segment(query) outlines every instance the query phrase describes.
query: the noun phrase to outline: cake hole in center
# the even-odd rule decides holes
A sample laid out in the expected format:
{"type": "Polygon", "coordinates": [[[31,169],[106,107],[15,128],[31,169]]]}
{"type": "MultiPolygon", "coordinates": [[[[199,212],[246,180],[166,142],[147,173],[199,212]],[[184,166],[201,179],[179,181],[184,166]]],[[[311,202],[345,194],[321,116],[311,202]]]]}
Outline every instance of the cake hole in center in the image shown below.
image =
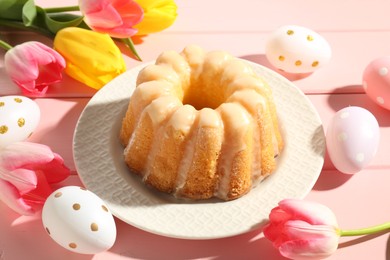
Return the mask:
{"type": "Polygon", "coordinates": [[[215,83],[217,82],[210,82],[204,83],[200,82],[197,84],[193,84],[189,87],[187,92],[184,93],[183,104],[192,105],[195,109],[200,110],[204,108],[208,108],[215,109],[225,102],[224,90],[222,90],[223,87],[215,83]]]}

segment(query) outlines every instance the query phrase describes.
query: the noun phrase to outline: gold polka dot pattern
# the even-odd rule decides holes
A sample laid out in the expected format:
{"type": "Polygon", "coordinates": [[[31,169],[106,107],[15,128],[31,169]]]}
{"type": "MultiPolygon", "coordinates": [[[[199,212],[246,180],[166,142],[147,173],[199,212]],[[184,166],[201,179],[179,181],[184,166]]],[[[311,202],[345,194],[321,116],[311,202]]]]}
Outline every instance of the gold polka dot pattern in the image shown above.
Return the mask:
{"type": "MultiPolygon", "coordinates": [[[[26,123],[26,122],[25,118],[21,117],[17,120],[17,124],[19,127],[23,127],[26,123]]],[[[9,128],[7,125],[3,125],[1,126],[0,127],[0,134],[6,134],[8,132],[9,128]]],[[[17,103],[21,103],[24,101],[20,98],[14,98],[14,101],[17,103]]],[[[0,107],[3,107],[7,104],[4,102],[0,102],[0,107]]]]}
{"type": "Polygon", "coordinates": [[[106,204],[98,197],[87,189],[77,186],[65,186],[53,192],[46,200],[42,210],[42,219],[43,227],[51,238],[61,246],[73,252],[85,254],[95,254],[106,250],[114,244],[116,237],[116,227],[114,219],[107,207],[107,213],[101,206],[106,204]]]}
{"type": "Polygon", "coordinates": [[[17,122],[19,127],[23,127],[25,124],[25,119],[21,117],[22,118],[19,118],[17,122]]]}
{"type": "Polygon", "coordinates": [[[95,231],[98,231],[98,224],[94,223],[91,223],[91,227],[90,225],[91,231],[97,232],[95,231]]]}
{"type": "Polygon", "coordinates": [[[76,203],[74,204],[72,205],[74,206],[72,206],[74,210],[80,210],[81,207],[80,204],[76,203]]]}
{"type": "MultiPolygon", "coordinates": [[[[312,68],[318,67],[320,63],[316,60],[309,62],[304,61],[304,62],[301,60],[297,60],[293,63],[295,67],[302,67],[306,64],[308,65],[310,64],[312,68]]],[[[289,28],[284,31],[288,36],[293,37],[291,36],[297,37],[301,37],[299,31],[295,31],[291,28],[289,28]]],[[[282,55],[278,55],[277,57],[276,55],[278,61],[281,62],[283,62],[285,64],[289,62],[290,61],[286,60],[286,56],[282,55]]],[[[316,37],[311,34],[306,34],[306,40],[309,42],[314,42],[315,38],[316,37]]],[[[280,70],[284,71],[281,67],[280,70]]]]}
{"type": "Polygon", "coordinates": [[[72,242],[73,243],[69,243],[69,247],[73,249],[77,248],[77,244],[72,242]]]}
{"type": "Polygon", "coordinates": [[[293,35],[294,33],[294,31],[292,30],[288,30],[287,33],[287,35],[293,35]]]}
{"type": "Polygon", "coordinates": [[[3,126],[0,126],[0,134],[4,134],[7,133],[8,129],[9,128],[5,125],[1,125],[3,126]]]}

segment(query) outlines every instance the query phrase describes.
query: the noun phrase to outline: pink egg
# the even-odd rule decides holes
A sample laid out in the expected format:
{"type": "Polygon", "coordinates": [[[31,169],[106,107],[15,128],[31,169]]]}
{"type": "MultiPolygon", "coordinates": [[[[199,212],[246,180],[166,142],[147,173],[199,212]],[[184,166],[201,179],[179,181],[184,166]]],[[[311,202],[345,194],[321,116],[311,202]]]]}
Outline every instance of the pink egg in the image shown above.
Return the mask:
{"type": "Polygon", "coordinates": [[[365,91],[370,98],[379,105],[387,109],[390,109],[390,56],[386,56],[373,60],[366,68],[363,75],[363,86],[365,91]]]}
{"type": "Polygon", "coordinates": [[[326,137],[327,149],[331,160],[336,168],[341,172],[351,174],[358,172],[368,165],[375,156],[379,145],[380,134],[378,122],[372,113],[365,109],[360,107],[352,106],[339,110],[331,120],[328,126],[326,137]]]}

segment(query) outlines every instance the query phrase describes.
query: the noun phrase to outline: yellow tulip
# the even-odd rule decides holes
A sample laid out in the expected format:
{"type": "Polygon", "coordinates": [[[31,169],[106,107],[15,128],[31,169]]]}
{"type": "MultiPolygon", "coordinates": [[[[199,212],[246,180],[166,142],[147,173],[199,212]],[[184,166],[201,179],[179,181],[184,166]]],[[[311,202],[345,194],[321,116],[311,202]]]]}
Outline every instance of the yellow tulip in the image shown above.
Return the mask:
{"type": "Polygon", "coordinates": [[[61,30],[56,34],[54,41],[54,49],[58,51],[66,60],[66,64],[65,73],[76,80],[81,82],[92,88],[99,89],[114,78],[126,70],[126,66],[122,55],[119,49],[109,35],[75,27],[69,27],[61,30]]]}
{"type": "Polygon", "coordinates": [[[144,11],[144,16],[143,21],[132,27],[138,29],[137,35],[144,35],[164,30],[165,29],[172,25],[175,20],[177,16],[177,6],[173,0],[135,0],[142,8],[144,11]]]}

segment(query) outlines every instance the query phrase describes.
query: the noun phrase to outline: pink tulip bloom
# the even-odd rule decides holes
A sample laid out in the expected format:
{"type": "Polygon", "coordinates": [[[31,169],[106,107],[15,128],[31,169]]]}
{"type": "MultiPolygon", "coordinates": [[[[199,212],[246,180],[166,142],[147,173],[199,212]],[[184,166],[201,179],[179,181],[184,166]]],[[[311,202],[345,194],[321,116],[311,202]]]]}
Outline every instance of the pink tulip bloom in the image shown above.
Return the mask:
{"type": "Polygon", "coordinates": [[[35,96],[41,96],[47,92],[48,85],[58,82],[62,79],[62,71],[66,65],[64,58],[57,52],[51,48],[39,42],[31,41],[16,46],[6,52],[4,59],[5,68],[7,73],[10,77],[22,90],[26,95],[35,96]]]}
{"type": "Polygon", "coordinates": [[[91,29],[97,32],[109,34],[110,36],[118,38],[127,38],[137,33],[137,30],[132,27],[140,22],[143,17],[143,10],[137,3],[132,0],[79,0],[79,7],[84,16],[84,20],[91,29]]]}
{"type": "Polygon", "coordinates": [[[263,231],[266,238],[273,242],[274,247],[278,249],[283,256],[292,259],[322,259],[327,257],[334,253],[338,246],[340,235],[336,218],[332,211],[324,205],[317,203],[294,199],[288,199],[280,201],[279,206],[271,210],[269,223],[265,226],[263,231]]]}
{"type": "Polygon", "coordinates": [[[0,151],[0,199],[12,209],[22,215],[30,215],[34,214],[36,210],[40,209],[43,205],[46,199],[52,192],[52,190],[49,184],[60,182],[69,176],[70,170],[65,166],[62,158],[57,154],[52,152],[50,148],[45,145],[27,142],[17,142],[4,147],[0,151]]]}

